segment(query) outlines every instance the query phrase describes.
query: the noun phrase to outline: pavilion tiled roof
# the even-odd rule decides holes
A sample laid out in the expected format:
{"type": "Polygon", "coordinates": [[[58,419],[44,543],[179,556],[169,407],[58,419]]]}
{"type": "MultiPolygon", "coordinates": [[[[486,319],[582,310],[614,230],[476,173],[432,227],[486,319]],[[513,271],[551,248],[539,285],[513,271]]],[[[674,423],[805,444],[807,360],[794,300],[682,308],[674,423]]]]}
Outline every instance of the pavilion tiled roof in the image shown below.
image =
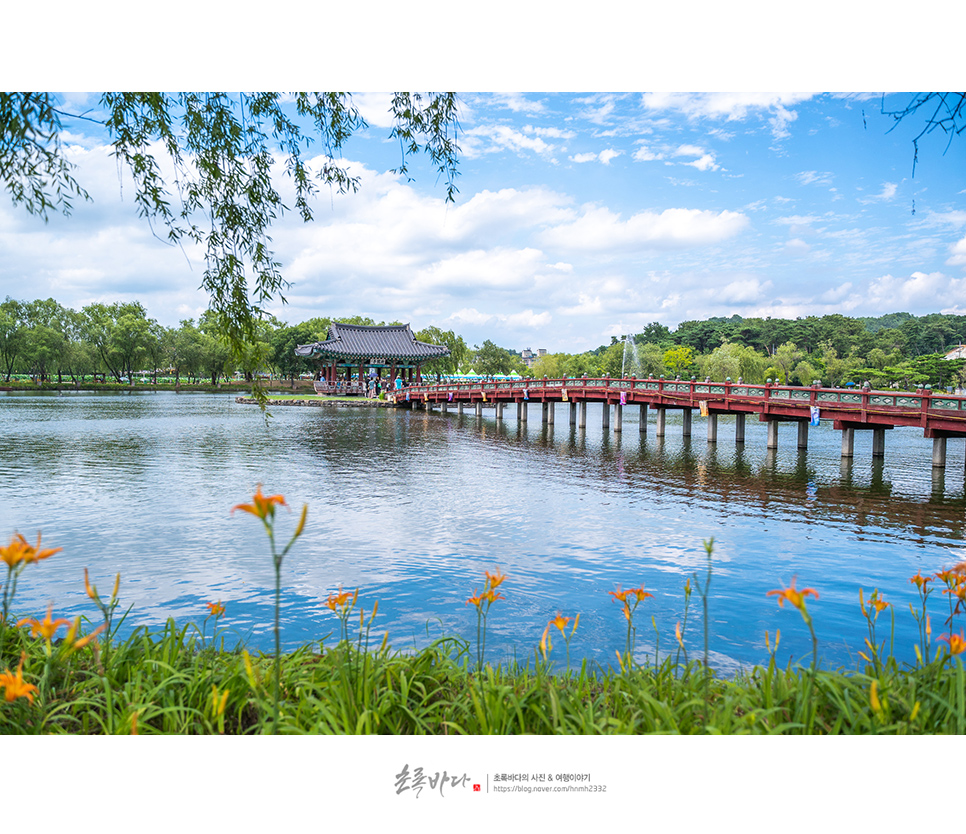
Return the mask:
{"type": "Polygon", "coordinates": [[[339,360],[364,360],[378,357],[390,360],[414,360],[422,362],[450,354],[448,347],[417,341],[409,325],[369,326],[340,323],[332,323],[329,328],[327,340],[307,345],[298,345],[295,350],[297,355],[306,357],[311,356],[339,360]]]}

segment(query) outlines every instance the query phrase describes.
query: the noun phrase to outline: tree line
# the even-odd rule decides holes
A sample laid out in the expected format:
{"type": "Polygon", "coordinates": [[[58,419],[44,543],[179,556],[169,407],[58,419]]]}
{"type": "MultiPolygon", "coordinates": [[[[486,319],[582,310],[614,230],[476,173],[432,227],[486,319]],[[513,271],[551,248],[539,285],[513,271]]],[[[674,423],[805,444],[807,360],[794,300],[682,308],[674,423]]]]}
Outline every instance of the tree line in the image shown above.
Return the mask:
{"type": "MultiPolygon", "coordinates": [[[[722,317],[682,322],[673,330],[655,321],[638,333],[612,338],[611,343],[580,354],[557,353],[541,355],[528,369],[519,352],[488,341],[470,347],[460,335],[431,325],[415,333],[417,340],[448,347],[451,354],[423,366],[424,377],[472,372],[486,376],[509,374],[553,378],[587,376],[689,377],[807,385],[816,380],[832,386],[869,381],[874,388],[961,385],[966,379],[965,360],[945,360],[946,352],[966,341],[966,316],[936,313],[918,317],[906,312],[875,317],[853,318],[838,314],[791,319],[722,317]]],[[[0,305],[0,372],[8,382],[14,374],[26,374],[37,380],[78,383],[88,376],[133,383],[137,376],[173,376],[176,382],[216,381],[239,374],[248,381],[267,373],[290,379],[319,372],[319,361],[295,355],[295,345],[324,340],[333,320],[362,325],[402,324],[398,321],[378,322],[365,316],[317,317],[292,325],[264,313],[257,321],[254,339],[234,352],[218,316],[207,310],[197,321],[185,319],[175,328],[160,325],[139,302],[93,303],[76,312],[52,299],[23,302],[7,297],[0,305]]]]}

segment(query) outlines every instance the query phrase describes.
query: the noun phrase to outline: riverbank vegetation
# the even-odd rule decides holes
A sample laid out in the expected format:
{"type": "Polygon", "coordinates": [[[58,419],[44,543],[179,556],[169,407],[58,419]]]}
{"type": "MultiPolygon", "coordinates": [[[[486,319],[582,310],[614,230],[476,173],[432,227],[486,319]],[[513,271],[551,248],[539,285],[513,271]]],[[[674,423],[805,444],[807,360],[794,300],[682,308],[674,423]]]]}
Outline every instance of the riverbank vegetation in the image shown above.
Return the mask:
{"type": "MultiPolygon", "coordinates": [[[[580,354],[527,352],[501,347],[486,339],[481,346],[468,346],[460,335],[431,325],[415,333],[418,340],[447,345],[451,355],[423,366],[424,377],[471,372],[483,376],[514,373],[533,377],[619,376],[739,379],[753,383],[811,384],[816,378],[831,387],[867,381],[875,388],[959,387],[964,383],[966,359],[945,357],[966,340],[966,316],[936,313],[918,317],[905,312],[870,318],[851,318],[837,314],[788,320],[733,317],[681,322],[674,330],[657,323],[580,354]]],[[[287,379],[291,385],[318,372],[318,362],[294,355],[295,346],[324,339],[333,320],[365,325],[384,324],[362,316],[320,317],[292,325],[266,315],[258,321],[256,337],[240,353],[230,351],[228,339],[214,314],[206,313],[197,321],[184,319],[177,328],[160,326],[139,303],[92,304],[76,312],[51,299],[24,302],[8,298],[0,304],[0,381],[11,386],[19,375],[26,383],[62,386],[161,384],[218,386],[235,380],[250,384],[260,378],[287,379]]]]}
{"type": "Polygon", "coordinates": [[[525,651],[531,658],[494,665],[485,658],[486,632],[512,589],[512,578],[494,570],[464,603],[477,611],[475,634],[449,637],[409,651],[393,650],[387,633],[379,637],[378,602],[359,589],[332,591],[325,604],[333,616],[331,633],[294,651],[282,652],[278,617],[283,560],[305,528],[308,512],[305,506],[284,549],[276,546],[275,509],[286,504],[282,495],[264,495],[259,488],[250,502],[233,509],[259,518],[268,538],[275,575],[274,652],[251,651],[232,636],[230,602],[210,601],[194,623],[168,622],[160,628],[124,627],[135,612],[123,610],[120,574],[109,597],[101,595],[85,569],[83,583],[92,608],[89,617],[58,618],[51,607],[44,618],[18,618],[13,614],[17,584],[61,551],[15,534],[0,552],[5,567],[0,632],[0,732],[7,734],[222,734],[283,733],[396,734],[611,734],[636,733],[819,734],[938,734],[966,732],[966,638],[958,624],[966,614],[966,563],[909,581],[918,589],[919,605],[909,609],[920,630],[913,665],[896,661],[893,643],[895,612],[883,593],[857,591],[857,602],[869,630],[856,670],[824,669],[807,602],[821,591],[791,585],[769,592],[777,599],[775,632],[764,634],[770,659],[730,677],[718,676],[709,664],[709,587],[713,580],[713,542],[705,542],[706,566],[685,581],[685,618],[668,629],[675,637],[656,640],[652,654],[637,647],[637,630],[651,595],[643,587],[611,590],[615,618],[626,624],[626,639],[607,668],[585,662],[571,668],[569,642],[580,626],[579,612],[559,613],[525,651]],[[780,628],[805,628],[812,637],[812,652],[804,663],[779,665],[780,628]],[[688,619],[693,595],[702,614],[697,635],[688,619]],[[931,618],[944,623],[934,639],[931,618]]]}

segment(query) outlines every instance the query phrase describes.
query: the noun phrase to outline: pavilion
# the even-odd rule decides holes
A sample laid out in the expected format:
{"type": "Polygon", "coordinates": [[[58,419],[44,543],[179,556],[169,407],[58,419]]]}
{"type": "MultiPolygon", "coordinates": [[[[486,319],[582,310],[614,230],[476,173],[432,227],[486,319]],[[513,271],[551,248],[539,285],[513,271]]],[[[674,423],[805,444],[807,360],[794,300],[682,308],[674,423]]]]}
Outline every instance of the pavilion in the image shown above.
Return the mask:
{"type": "Polygon", "coordinates": [[[383,370],[387,370],[390,383],[400,376],[406,383],[421,382],[420,366],[434,359],[450,355],[448,347],[417,341],[409,325],[369,326],[340,323],[331,323],[326,340],[306,345],[298,345],[295,349],[296,356],[315,357],[321,361],[319,379],[333,386],[343,380],[351,384],[352,374],[357,373],[359,382],[363,382],[369,369],[374,369],[376,377],[382,377],[383,370]]]}

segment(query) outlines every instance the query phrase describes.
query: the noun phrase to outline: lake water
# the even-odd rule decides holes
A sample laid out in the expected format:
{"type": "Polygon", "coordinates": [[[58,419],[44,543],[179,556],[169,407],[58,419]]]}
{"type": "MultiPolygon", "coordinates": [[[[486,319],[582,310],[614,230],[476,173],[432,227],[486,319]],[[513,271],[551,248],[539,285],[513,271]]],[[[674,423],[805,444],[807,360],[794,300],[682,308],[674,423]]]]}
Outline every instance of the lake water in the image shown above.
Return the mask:
{"type": "MultiPolygon", "coordinates": [[[[626,623],[609,591],[643,585],[653,596],[637,608],[637,656],[654,655],[656,621],[662,654],[673,649],[675,623],[684,619],[684,581],[707,566],[702,540],[715,537],[709,623],[713,665],[725,673],[766,660],[765,631],[781,630],[780,660],[806,658],[812,643],[798,613],[765,594],[797,578],[799,587],[815,587],[821,598],[810,601],[823,665],[853,667],[867,630],[859,608],[859,586],[895,604],[895,655],[912,663],[917,632],[908,604],[919,600],[908,579],[964,560],[964,444],[950,440],[947,470],[931,469],[931,444],[915,428],[887,432],[885,461],[871,460],[871,433],[856,433],[854,461],[842,462],[840,434],[825,423],[810,431],[808,452],[799,453],[795,425],[782,425],[777,454],[767,454],[765,425],[748,420],[744,447],[734,444],[733,419],[721,417],[717,445],[707,444],[704,421],[695,413],[692,439],[682,439],[680,413],[668,412],[668,436],[639,435],[635,409],[625,409],[624,433],[601,432],[600,405],[589,405],[587,430],[569,427],[567,406],[559,406],[555,427],[542,426],[535,406],[528,424],[518,424],[512,408],[504,419],[388,409],[272,407],[270,419],[228,395],[149,393],[0,394],[0,536],[7,542],[15,530],[64,551],[23,572],[14,606],[17,617],[41,615],[52,601],[56,616],[97,615],[82,588],[84,567],[105,596],[120,570],[122,606],[134,606],[125,626],[204,620],[207,602],[220,600],[227,606],[223,624],[254,647],[270,650],[274,577],[262,524],[230,507],[249,500],[259,482],[266,494],[283,493],[293,511],[278,513],[279,541],[286,542],[304,502],[310,506],[305,532],[284,562],[282,625],[286,648],[338,634],[338,623],[323,603],[331,591],[360,588],[359,602],[367,612],[379,601],[371,638],[378,644],[386,630],[394,649],[419,647],[444,634],[475,641],[476,611],[465,600],[482,587],[485,570],[504,572],[503,599],[492,607],[487,643],[488,660],[531,659],[546,623],[558,613],[582,617],[571,646],[572,665],[582,658],[612,666],[625,644],[626,623]]],[[[694,658],[703,644],[700,600],[694,594],[684,638],[694,658]]],[[[944,631],[939,593],[930,599],[934,636],[944,631]]],[[[889,637],[889,611],[879,619],[879,636],[889,637]]],[[[555,641],[554,656],[563,664],[563,641],[555,641]]]]}

